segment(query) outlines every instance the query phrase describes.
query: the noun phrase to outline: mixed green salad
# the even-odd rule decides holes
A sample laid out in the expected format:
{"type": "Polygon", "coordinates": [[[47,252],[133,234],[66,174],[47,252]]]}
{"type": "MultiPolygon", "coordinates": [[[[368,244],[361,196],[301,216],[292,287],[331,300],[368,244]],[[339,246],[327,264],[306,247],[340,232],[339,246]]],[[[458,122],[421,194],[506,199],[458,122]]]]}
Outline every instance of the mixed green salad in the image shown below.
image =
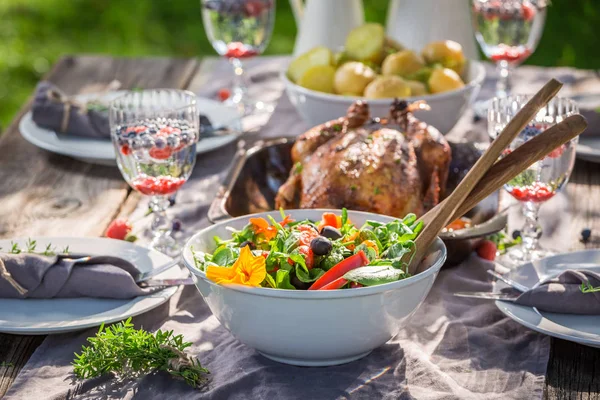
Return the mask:
{"type": "Polygon", "coordinates": [[[362,226],[356,226],[349,220],[347,210],[343,209],[340,215],[328,212],[323,213],[321,221],[302,220],[294,221],[281,210],[281,222],[271,218],[250,218],[249,223],[241,230],[231,229],[231,238],[214,237],[217,247],[212,254],[193,251],[196,268],[206,272],[208,278],[219,284],[236,284],[293,290],[324,290],[352,288],[377,285],[403,279],[409,276],[407,269],[415,246],[414,240],[422,228],[422,222],[417,222],[417,216],[411,213],[404,218],[387,223],[368,221],[362,226]]]}

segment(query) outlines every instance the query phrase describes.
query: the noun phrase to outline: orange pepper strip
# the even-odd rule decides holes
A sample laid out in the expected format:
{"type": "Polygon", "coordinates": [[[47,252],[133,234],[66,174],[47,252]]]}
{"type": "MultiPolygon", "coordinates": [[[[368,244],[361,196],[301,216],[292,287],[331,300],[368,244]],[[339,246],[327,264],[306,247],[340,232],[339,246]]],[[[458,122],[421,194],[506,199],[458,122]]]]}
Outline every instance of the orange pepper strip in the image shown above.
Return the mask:
{"type": "Polygon", "coordinates": [[[341,226],[341,217],[338,221],[338,217],[333,213],[329,212],[324,212],[326,213],[323,213],[321,222],[319,224],[318,229],[320,230],[325,226],[330,226],[336,228],[340,228],[341,226]]]}

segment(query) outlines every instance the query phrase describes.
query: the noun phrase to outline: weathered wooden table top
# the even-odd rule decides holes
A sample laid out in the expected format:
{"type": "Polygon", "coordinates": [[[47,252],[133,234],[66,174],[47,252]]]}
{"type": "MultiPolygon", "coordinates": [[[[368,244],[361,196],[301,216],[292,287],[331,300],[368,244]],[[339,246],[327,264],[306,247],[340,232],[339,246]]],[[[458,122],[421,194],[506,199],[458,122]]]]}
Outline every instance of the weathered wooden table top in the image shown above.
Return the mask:
{"type": "MultiPolygon", "coordinates": [[[[25,141],[19,133],[18,124],[21,116],[31,108],[29,101],[0,138],[0,238],[39,236],[100,236],[110,221],[120,215],[127,215],[136,205],[139,197],[131,191],[116,168],[91,165],[41,150],[25,141]]],[[[196,90],[205,82],[207,61],[201,62],[195,59],[145,58],[129,59],[89,56],[69,56],[61,59],[46,77],[70,95],[93,90],[94,85],[106,84],[115,79],[121,81],[124,88],[142,87],[147,88],[169,87],[196,90]]],[[[600,350],[553,338],[546,382],[545,399],[600,399],[600,350]]],[[[594,232],[600,232],[600,168],[596,165],[578,160],[567,190],[570,197],[579,199],[577,207],[564,217],[571,219],[573,249],[584,248],[583,244],[577,243],[581,229],[588,227],[594,232]]],[[[4,394],[28,359],[46,337],[0,334],[0,397],[4,394]]],[[[598,243],[593,241],[584,247],[598,247],[598,243]]]]}

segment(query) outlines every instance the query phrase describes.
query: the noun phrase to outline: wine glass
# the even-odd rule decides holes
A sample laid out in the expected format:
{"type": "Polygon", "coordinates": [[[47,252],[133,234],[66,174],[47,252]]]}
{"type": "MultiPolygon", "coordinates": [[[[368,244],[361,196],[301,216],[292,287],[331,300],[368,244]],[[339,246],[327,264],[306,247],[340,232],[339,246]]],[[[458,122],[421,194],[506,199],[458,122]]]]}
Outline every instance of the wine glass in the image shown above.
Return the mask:
{"type": "Polygon", "coordinates": [[[196,146],[199,136],[199,116],[196,106],[196,97],[192,92],[172,89],[156,89],[128,93],[112,101],[109,106],[109,115],[111,136],[115,149],[118,166],[127,183],[135,190],[142,194],[150,197],[149,205],[153,213],[153,220],[151,226],[152,239],[151,247],[168,255],[178,254],[179,247],[171,234],[172,225],[165,214],[169,204],[168,197],[174,194],[187,180],[191,174],[196,158],[196,146]]]}
{"type": "Polygon", "coordinates": [[[273,111],[273,105],[262,101],[257,101],[248,97],[242,60],[261,54],[267,46],[272,32],[275,15],[275,0],[201,0],[203,23],[208,37],[213,47],[218,54],[227,58],[233,66],[234,80],[231,95],[226,101],[227,105],[236,107],[244,115],[265,111],[269,112],[273,111]]]}
{"type": "MultiPolygon", "coordinates": [[[[525,262],[545,257],[554,254],[547,250],[540,248],[538,241],[542,234],[542,230],[538,221],[538,212],[541,205],[552,197],[566,185],[574,165],[578,136],[569,142],[559,147],[524,171],[505,185],[504,189],[523,205],[523,213],[525,217],[525,224],[521,230],[522,244],[512,248],[507,254],[509,261],[525,262]]],[[[543,108],[536,115],[527,127],[521,132],[504,153],[508,153],[542,132],[549,127],[560,122],[568,116],[579,112],[578,106],[573,100],[565,98],[554,98],[543,108]]],[[[530,100],[531,96],[525,95],[518,95],[501,98],[494,98],[491,102],[488,112],[488,132],[494,139],[523,106],[530,100]]]]}
{"type": "MultiPolygon", "coordinates": [[[[485,56],[495,62],[499,78],[496,84],[496,97],[505,97],[509,95],[511,90],[510,73],[513,68],[521,64],[534,52],[541,37],[546,17],[547,0],[472,0],[472,20],[476,38],[485,56]]],[[[475,112],[484,118],[490,101],[480,101],[475,104],[475,112]]]]}

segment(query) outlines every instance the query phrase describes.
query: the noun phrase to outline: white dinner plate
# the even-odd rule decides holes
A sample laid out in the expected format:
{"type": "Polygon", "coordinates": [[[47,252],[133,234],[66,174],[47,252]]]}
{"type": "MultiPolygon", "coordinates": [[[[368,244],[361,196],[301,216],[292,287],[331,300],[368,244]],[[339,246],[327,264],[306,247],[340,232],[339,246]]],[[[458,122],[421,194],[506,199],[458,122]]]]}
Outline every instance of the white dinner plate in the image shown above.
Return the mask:
{"type": "MultiPolygon", "coordinates": [[[[0,332],[25,335],[34,334],[52,334],[80,330],[122,320],[148,311],[164,303],[177,291],[177,287],[169,287],[155,293],[130,299],[69,298],[57,299],[12,299],[0,298],[0,332]]],[[[33,237],[37,242],[37,248],[43,250],[49,243],[59,251],[68,246],[70,252],[94,255],[111,255],[123,258],[133,263],[143,273],[169,262],[171,258],[159,252],[142,247],[129,242],[105,238],[77,238],[73,237],[37,238],[33,237]]],[[[161,278],[172,278],[181,277],[182,273],[178,268],[173,268],[158,275],[161,278]]],[[[12,246],[12,240],[0,240],[0,248],[7,252],[12,246]]],[[[22,249],[27,239],[17,239],[13,241],[20,244],[22,249]]]]}
{"type": "Polygon", "coordinates": [[[584,160],[596,163],[600,163],[600,137],[584,137],[579,137],[579,142],[577,146],[576,153],[577,157],[584,160]]]}
{"type": "MultiPolygon", "coordinates": [[[[75,158],[85,162],[104,165],[116,165],[113,143],[108,139],[93,139],[74,136],[60,135],[53,131],[39,127],[33,120],[31,110],[22,117],[19,126],[20,132],[25,139],[34,145],[48,151],[75,158]]],[[[225,106],[221,103],[207,98],[197,97],[197,106],[199,113],[207,116],[213,125],[226,125],[237,131],[242,132],[242,125],[240,117],[236,110],[225,106]]],[[[227,136],[215,137],[200,140],[197,145],[197,153],[199,154],[211,151],[226,145],[237,139],[236,135],[228,135],[227,136]]],[[[123,94],[125,91],[116,91],[104,96],[102,100],[109,100],[123,94]]],[[[79,101],[84,102],[90,99],[91,95],[74,96],[79,101]]]]}
{"type": "MultiPolygon", "coordinates": [[[[505,314],[517,322],[536,331],[559,338],[595,347],[600,347],[600,316],[590,316],[541,312],[534,308],[496,300],[497,307],[505,314]]],[[[507,276],[521,284],[531,287],[540,281],[556,276],[568,269],[582,269],[600,272],[600,250],[588,250],[561,254],[525,264],[511,271],[507,276]]],[[[493,291],[498,291],[507,286],[503,282],[497,282],[493,291]]]]}

